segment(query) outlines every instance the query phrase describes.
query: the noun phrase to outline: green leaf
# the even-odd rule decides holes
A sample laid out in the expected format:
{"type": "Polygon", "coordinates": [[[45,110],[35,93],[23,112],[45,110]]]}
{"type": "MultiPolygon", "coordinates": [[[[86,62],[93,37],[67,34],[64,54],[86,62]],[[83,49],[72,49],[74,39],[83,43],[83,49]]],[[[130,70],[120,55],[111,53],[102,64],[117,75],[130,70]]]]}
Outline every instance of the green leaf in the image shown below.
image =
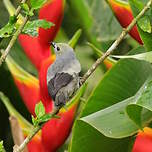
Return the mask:
{"type": "Polygon", "coordinates": [[[76,16],[78,21],[76,21],[80,23],[81,27],[84,31],[89,41],[94,44],[100,46],[102,41],[107,41],[116,39],[120,33],[121,29],[120,25],[118,23],[112,13],[109,7],[104,0],[94,0],[92,1],[88,0],[82,1],[84,0],[70,0],[68,1],[70,5],[70,6],[77,16],[76,16]]]}
{"type": "Polygon", "coordinates": [[[27,34],[33,36],[38,36],[38,28],[41,28],[39,27],[46,29],[51,28],[49,27],[54,26],[54,24],[45,20],[42,20],[38,19],[40,20],[29,21],[25,26],[22,32],[22,33],[27,34]]]}
{"type": "Polygon", "coordinates": [[[71,39],[68,43],[70,47],[71,46],[72,48],[76,48],[75,47],[81,35],[82,31],[81,29],[78,29],[75,33],[71,39]]]}
{"type": "Polygon", "coordinates": [[[14,31],[14,25],[9,23],[7,24],[2,28],[0,30],[0,38],[7,37],[13,36],[12,35],[14,31]]]}
{"type": "Polygon", "coordinates": [[[145,32],[151,33],[151,25],[150,20],[148,16],[143,16],[145,17],[140,18],[138,22],[137,22],[140,28],[145,32]]]}
{"type": "MultiPolygon", "coordinates": [[[[119,61],[109,70],[101,81],[91,94],[80,116],[80,119],[75,122],[71,144],[69,148],[70,152],[83,151],[91,152],[94,149],[100,149],[100,151],[116,152],[128,151],[128,138],[118,139],[119,138],[125,137],[129,135],[133,135],[137,131],[138,127],[125,113],[125,109],[128,104],[135,98],[133,97],[140,88],[145,82],[150,75],[152,75],[152,65],[146,62],[133,59],[124,59],[119,61]],[[92,126],[84,122],[88,120],[84,119],[94,114],[94,119],[98,117],[101,112],[102,116],[96,125],[96,127],[92,127],[92,126]],[[99,126],[102,126],[102,134],[100,128],[99,130],[99,126]],[[109,142],[107,146],[106,140],[109,142]],[[115,139],[108,138],[110,137],[115,138],[115,139]],[[122,147],[122,143],[126,143],[123,145],[122,147]],[[103,141],[101,143],[98,141],[103,141]]],[[[92,122],[96,120],[92,120],[92,122]]]]}
{"type": "MultiPolygon", "coordinates": [[[[145,82],[149,75],[152,75],[150,71],[151,67],[152,68],[150,64],[142,61],[133,60],[125,59],[127,60],[122,60],[118,62],[114,68],[111,69],[109,73],[118,68],[120,69],[114,73],[112,80],[106,85],[108,86],[104,86],[104,83],[102,83],[102,86],[96,88],[96,89],[87,104],[86,107],[83,112],[84,116],[85,117],[80,119],[88,123],[92,126],[94,127],[103,134],[108,137],[115,138],[121,138],[132,135],[137,132],[138,128],[135,124],[135,123],[130,120],[126,114],[125,116],[125,109],[129,103],[135,102],[135,97],[132,97],[127,99],[123,101],[123,97],[129,97],[134,95],[144,82],[145,82]],[[107,105],[109,100],[109,103],[116,102],[120,102],[116,104],[109,107],[105,109],[102,108],[97,110],[99,112],[93,113],[91,108],[93,101],[95,105],[97,103],[95,102],[102,100],[101,107],[105,98],[106,104],[104,105],[107,105]],[[88,116],[84,113],[92,113],[94,114],[88,116]],[[104,92],[102,94],[102,87],[104,87],[104,92]],[[149,68],[146,68],[146,63],[148,67],[148,64],[149,64],[149,68]],[[135,75],[137,76],[132,80],[131,80],[134,76],[135,75]],[[106,95],[109,94],[108,98],[107,99],[106,95]],[[144,75],[146,71],[147,75],[144,75]],[[108,90],[107,87],[111,87],[108,90]],[[101,91],[99,93],[97,90],[101,91]]],[[[106,82],[105,81],[106,76],[101,82],[106,82]]]]}
{"type": "Polygon", "coordinates": [[[30,10],[29,6],[25,3],[21,3],[21,5],[20,5],[22,9],[24,14],[26,15],[33,16],[34,15],[33,10],[30,10]]]}
{"type": "Polygon", "coordinates": [[[29,12],[30,11],[29,6],[25,3],[21,3],[21,7],[24,11],[29,12]]]}
{"type": "Polygon", "coordinates": [[[142,129],[147,123],[151,121],[152,113],[152,106],[151,102],[152,98],[151,99],[152,91],[152,78],[148,79],[147,80],[141,88],[136,94],[136,95],[112,106],[105,109],[99,111],[88,116],[81,118],[81,120],[86,122],[95,128],[100,132],[106,136],[113,138],[120,138],[132,135],[138,131],[138,129],[142,129]],[[127,115],[126,112],[125,112],[127,109],[127,115]],[[109,125],[112,124],[114,125],[109,125]]]}
{"type": "Polygon", "coordinates": [[[35,125],[35,119],[33,115],[31,115],[33,125],[34,123],[35,125]]]}
{"type": "Polygon", "coordinates": [[[92,127],[91,127],[86,123],[82,121],[77,120],[74,125],[73,128],[72,133],[72,137],[71,142],[68,148],[68,152],[96,152],[100,151],[107,152],[128,152],[128,145],[130,141],[130,138],[126,138],[122,140],[120,139],[114,139],[108,138],[103,135],[97,131],[97,130],[92,127]]]}
{"type": "MultiPolygon", "coordinates": [[[[137,128],[142,130],[143,128],[141,117],[142,111],[142,107],[137,106],[137,105],[132,106],[128,106],[132,103],[130,103],[126,106],[128,107],[125,107],[125,111],[127,108],[127,113],[130,119],[134,122],[137,127],[137,128]]],[[[137,99],[135,97],[131,102],[133,102],[137,99]]]]}
{"type": "Polygon", "coordinates": [[[34,118],[33,114],[31,117],[32,117],[32,122],[34,126],[37,126],[39,123],[37,118],[34,118]]]}
{"type": "Polygon", "coordinates": [[[34,118],[34,116],[32,116],[32,122],[34,126],[37,126],[45,122],[49,121],[52,117],[52,115],[50,114],[45,114],[39,117],[34,118]]]}
{"type": "Polygon", "coordinates": [[[45,116],[45,108],[42,102],[40,100],[40,102],[36,104],[35,109],[35,113],[37,117],[37,118],[41,118],[44,114],[45,116]]]}
{"type": "MultiPolygon", "coordinates": [[[[96,57],[100,57],[105,53],[96,47],[96,46],[91,43],[86,43],[93,49],[94,53],[98,56],[96,57]]],[[[115,64],[117,61],[111,58],[112,57],[107,57],[106,61],[107,59],[110,63],[115,64]]]]}
{"type": "Polygon", "coordinates": [[[85,117],[82,117],[81,120],[87,123],[93,127],[98,131],[104,135],[105,136],[111,138],[123,138],[127,136],[130,136],[137,132],[138,128],[128,117],[125,113],[125,109],[128,104],[134,100],[134,98],[130,98],[104,109],[94,113],[85,117]]]}
{"type": "Polygon", "coordinates": [[[51,119],[52,115],[50,114],[46,114],[42,116],[37,120],[39,120],[39,124],[40,123],[46,122],[51,119]]]}
{"type": "Polygon", "coordinates": [[[41,8],[43,5],[47,0],[30,0],[31,6],[33,10],[35,10],[41,8]]]}
{"type": "Polygon", "coordinates": [[[139,128],[142,128],[143,127],[151,121],[152,113],[152,97],[151,99],[152,93],[152,78],[150,77],[144,84],[141,88],[137,93],[135,97],[135,98],[134,102],[130,103],[127,107],[126,109],[127,113],[129,116],[135,123],[139,128]]]}
{"type": "Polygon", "coordinates": [[[9,18],[9,21],[4,27],[0,29],[0,38],[7,37],[8,37],[12,36],[14,32],[16,29],[15,23],[17,22],[17,17],[13,15],[14,16],[10,16],[9,18]]]}
{"type": "Polygon", "coordinates": [[[58,115],[54,115],[53,118],[59,119],[62,118],[58,115]]]}
{"type": "MultiPolygon", "coordinates": [[[[152,33],[150,31],[151,26],[150,28],[149,24],[150,24],[148,19],[147,18],[148,15],[150,19],[152,18],[151,9],[151,7],[144,15],[141,20],[141,21],[139,21],[137,25],[138,25],[137,28],[138,26],[138,31],[142,40],[147,51],[152,51],[152,33]],[[143,22],[140,25],[138,24],[141,22],[143,22]],[[144,24],[147,22],[147,25],[144,24]],[[146,28],[146,32],[145,30],[146,28]],[[148,30],[149,32],[147,32],[148,30]]],[[[146,2],[148,2],[148,0],[141,0],[143,1],[135,0],[129,0],[129,3],[130,5],[134,16],[137,16],[143,8],[146,2]]]]}
{"type": "Polygon", "coordinates": [[[129,58],[140,60],[144,60],[148,62],[152,63],[152,51],[144,53],[142,53],[134,55],[125,55],[123,56],[119,55],[121,56],[117,55],[111,55],[111,57],[118,58],[122,59],[129,58]]]}
{"type": "Polygon", "coordinates": [[[32,126],[19,112],[15,109],[8,98],[1,92],[0,93],[0,98],[2,102],[5,106],[7,109],[9,113],[9,115],[15,116],[18,120],[20,124],[21,122],[22,124],[24,129],[29,130],[30,130],[30,129],[32,126]]]}
{"type": "Polygon", "coordinates": [[[0,141],[0,152],[5,152],[4,146],[3,145],[3,141],[0,141]]]}
{"type": "Polygon", "coordinates": [[[17,18],[14,14],[13,16],[10,16],[9,19],[9,24],[15,24],[17,22],[17,18]]]}
{"type": "Polygon", "coordinates": [[[8,37],[12,36],[14,32],[16,29],[15,23],[17,22],[17,17],[13,15],[14,16],[10,16],[9,18],[9,21],[4,27],[0,29],[0,38],[7,37],[8,37]]]}

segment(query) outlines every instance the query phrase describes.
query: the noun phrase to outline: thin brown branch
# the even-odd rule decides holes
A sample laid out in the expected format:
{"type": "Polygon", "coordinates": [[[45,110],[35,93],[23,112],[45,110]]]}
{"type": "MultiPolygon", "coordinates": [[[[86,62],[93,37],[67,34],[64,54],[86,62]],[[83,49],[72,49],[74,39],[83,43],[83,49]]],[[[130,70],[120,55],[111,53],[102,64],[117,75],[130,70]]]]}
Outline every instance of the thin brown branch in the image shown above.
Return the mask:
{"type": "MultiPolygon", "coordinates": [[[[26,138],[20,146],[16,146],[15,144],[15,150],[14,148],[13,152],[22,152],[26,146],[30,141],[36,134],[37,132],[38,134],[38,131],[42,128],[44,124],[37,126],[33,128],[31,132],[26,138]]],[[[50,114],[51,114],[51,118],[55,116],[59,111],[59,108],[55,108],[50,114]]]]}
{"type": "MultiPolygon", "coordinates": [[[[13,36],[8,45],[5,51],[4,50],[4,54],[3,52],[0,59],[0,67],[2,64],[5,60],[9,52],[17,39],[18,35],[20,34],[25,25],[28,20],[28,17],[27,16],[25,17],[23,22],[13,36]]],[[[21,6],[17,6],[19,7],[17,8],[15,14],[14,14],[17,18],[21,10],[21,6]]],[[[25,3],[26,1],[27,0],[22,0],[21,3],[25,3]]]]}
{"type": "MultiPolygon", "coordinates": [[[[11,130],[14,142],[15,145],[19,145],[23,143],[22,142],[24,141],[24,136],[22,130],[16,117],[14,116],[10,116],[9,119],[11,127],[11,130]]],[[[24,152],[28,152],[27,147],[25,147],[24,152]]]]}
{"type": "MultiPolygon", "coordinates": [[[[81,84],[85,83],[85,82],[89,77],[102,62],[113,52],[123,39],[127,34],[133,27],[135,25],[139,18],[143,16],[145,12],[149,9],[151,4],[152,4],[152,0],[149,0],[148,2],[141,12],[133,19],[131,23],[127,28],[123,30],[119,37],[117,39],[106,52],[103,56],[98,59],[97,60],[87,72],[83,77],[81,83],[81,84]]],[[[43,125],[39,126],[38,126],[34,128],[24,141],[15,151],[12,152],[21,152],[23,151],[25,147],[37,132],[41,129],[43,125]]],[[[52,117],[56,114],[58,113],[59,109],[55,109],[51,114],[52,114],[52,117]]]]}
{"type": "MultiPolygon", "coordinates": [[[[21,9],[21,6],[19,5],[16,10],[15,14],[13,14],[17,17],[20,13],[21,9]]],[[[25,3],[26,1],[27,0],[22,0],[21,3],[25,3]]]]}
{"type": "MultiPolygon", "coordinates": [[[[21,6],[19,5],[16,10],[14,14],[15,17],[19,17],[17,16],[19,15],[21,10],[21,6]]],[[[3,1],[4,5],[6,3],[6,5],[7,3],[6,8],[8,4],[6,1],[5,3],[5,0],[3,1]]],[[[28,0],[22,0],[21,3],[24,3],[28,0]]],[[[0,43],[3,39],[5,38],[0,38],[0,43]]]]}
{"type": "Polygon", "coordinates": [[[135,25],[139,18],[143,16],[145,12],[149,9],[151,4],[152,4],[152,0],[150,0],[143,9],[132,21],[129,26],[125,29],[123,29],[122,33],[120,35],[116,40],[110,47],[103,55],[104,56],[102,56],[96,60],[96,61],[92,66],[82,78],[81,80],[81,84],[83,84],[95,70],[111,53],[112,55],[112,53],[117,47],[123,39],[127,34],[133,27],[135,25]]]}
{"type": "Polygon", "coordinates": [[[18,29],[14,34],[7,47],[3,53],[2,54],[0,60],[0,67],[2,64],[5,60],[11,49],[15,42],[16,42],[17,38],[22,31],[22,30],[27,22],[28,21],[28,17],[26,16],[24,19],[23,23],[22,23],[18,29]]]}

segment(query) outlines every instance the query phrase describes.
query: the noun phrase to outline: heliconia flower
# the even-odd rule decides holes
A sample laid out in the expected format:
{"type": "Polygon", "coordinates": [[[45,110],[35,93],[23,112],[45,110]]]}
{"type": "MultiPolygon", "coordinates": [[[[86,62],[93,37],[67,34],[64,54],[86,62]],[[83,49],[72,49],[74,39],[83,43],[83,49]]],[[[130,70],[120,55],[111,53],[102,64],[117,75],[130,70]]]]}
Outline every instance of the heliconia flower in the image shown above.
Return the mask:
{"type": "Polygon", "coordinates": [[[51,22],[55,24],[55,26],[53,26],[49,29],[44,29],[40,28],[38,37],[32,37],[28,35],[21,34],[19,37],[19,41],[24,50],[26,54],[32,62],[36,67],[39,70],[41,62],[50,56],[50,43],[55,37],[58,31],[62,21],[64,12],[64,0],[48,0],[40,10],[39,13],[39,19],[44,19],[51,22]]]}
{"type": "Polygon", "coordinates": [[[134,144],[132,152],[152,152],[152,129],[148,127],[146,127],[142,130],[144,131],[140,131],[137,136],[134,144]]]}
{"type": "Polygon", "coordinates": [[[63,17],[64,7],[65,0],[48,0],[48,2],[40,9],[39,14],[39,18],[42,19],[46,19],[46,20],[54,23],[56,25],[54,26],[49,29],[45,29],[41,28],[39,29],[39,33],[38,38],[40,43],[44,46],[45,45],[49,45],[47,46],[51,45],[48,43],[50,42],[54,39],[56,35],[58,30],[59,30],[63,17]]]}
{"type": "Polygon", "coordinates": [[[50,65],[51,64],[54,62],[55,58],[54,54],[53,56],[52,54],[50,57],[43,61],[42,60],[41,66],[39,72],[39,78],[40,82],[39,80],[40,85],[41,99],[45,107],[45,110],[48,112],[52,110],[53,106],[52,99],[51,100],[49,93],[48,95],[47,81],[46,77],[47,79],[47,72],[48,68],[50,65]]]}
{"type": "MultiPolygon", "coordinates": [[[[19,37],[19,41],[23,48],[25,52],[32,62],[37,68],[39,73],[39,80],[30,74],[26,72],[9,57],[7,58],[6,62],[11,73],[14,79],[14,81],[18,89],[23,100],[31,114],[35,115],[34,109],[36,104],[41,100],[45,107],[46,112],[51,112],[53,108],[53,103],[51,98],[48,93],[47,83],[46,82],[47,77],[46,76],[48,67],[52,64],[55,58],[54,56],[50,54],[50,43],[54,38],[60,26],[63,16],[63,12],[64,0],[48,0],[46,4],[40,9],[39,16],[40,19],[45,19],[54,23],[56,25],[50,29],[45,30],[43,29],[39,29],[39,33],[38,37],[33,37],[26,35],[21,34],[19,37]]],[[[74,100],[76,101],[71,103],[71,106],[68,107],[67,110],[60,110],[59,115],[61,119],[56,119],[54,118],[47,122],[42,129],[40,139],[32,140],[27,146],[33,148],[33,152],[36,144],[42,152],[53,152],[57,150],[64,142],[68,136],[70,132],[77,107],[80,96],[83,91],[79,88],[79,97],[74,100]]]]}
{"type": "Polygon", "coordinates": [[[107,69],[113,68],[111,67],[115,64],[108,60],[105,60],[104,63],[107,69]]]}
{"type": "MultiPolygon", "coordinates": [[[[50,149],[50,151],[54,151],[57,149],[58,145],[61,145],[65,140],[69,133],[70,132],[73,121],[73,120],[77,105],[70,107],[70,110],[63,112],[60,113],[61,118],[57,120],[58,119],[53,119],[46,123],[43,128],[42,131],[42,141],[46,148],[46,149],[50,149]],[[52,143],[52,145],[50,145],[50,140],[52,143]],[[52,139],[54,139],[57,138],[57,141],[52,139]]],[[[47,84],[47,79],[43,79],[46,78],[48,66],[54,61],[54,56],[52,60],[52,55],[51,57],[47,59],[42,62],[41,67],[39,73],[40,85],[41,99],[45,107],[46,111],[46,112],[50,112],[52,110],[53,106],[52,100],[49,95],[48,93],[47,84]]]]}
{"type": "MultiPolygon", "coordinates": [[[[117,19],[123,28],[125,28],[130,24],[133,19],[133,14],[131,9],[128,3],[120,0],[107,0],[107,1],[115,15],[117,19]]],[[[137,28],[136,24],[130,31],[129,34],[137,41],[141,44],[143,44],[138,31],[137,28]]]]}
{"type": "MultiPolygon", "coordinates": [[[[53,103],[51,98],[48,94],[48,92],[46,82],[46,75],[48,66],[54,61],[54,56],[51,56],[47,59],[42,62],[41,67],[39,74],[39,80],[23,70],[20,66],[15,63],[12,58],[8,56],[6,60],[6,62],[11,73],[17,86],[21,96],[26,105],[30,112],[34,115],[34,111],[36,103],[37,103],[41,100],[45,106],[46,112],[51,112],[53,107],[53,103]]],[[[70,132],[75,114],[80,96],[84,92],[80,91],[82,92],[78,91],[80,92],[78,97],[74,99],[73,98],[74,102],[69,102],[71,103],[67,110],[60,110],[59,114],[60,118],[61,119],[58,119],[54,118],[47,122],[42,129],[41,136],[41,143],[40,140],[35,140],[30,143],[36,145],[38,144],[44,151],[45,152],[50,151],[48,152],[53,152],[62,145],[68,136],[70,132]]]]}
{"type": "MultiPolygon", "coordinates": [[[[31,141],[27,144],[28,152],[45,152],[43,148],[42,141],[41,137],[37,135],[33,137],[31,141]]],[[[26,137],[26,136],[25,135],[25,137],[26,137]]]]}
{"type": "Polygon", "coordinates": [[[30,113],[34,115],[35,104],[39,101],[40,101],[40,90],[39,83],[38,79],[33,76],[27,72],[25,71],[19,66],[8,56],[6,60],[7,66],[8,64],[9,69],[12,74],[14,78],[15,83],[18,88],[26,106],[30,112],[30,113]]]}
{"type": "MultiPolygon", "coordinates": [[[[27,120],[23,118],[21,114],[16,110],[10,102],[8,98],[1,92],[0,93],[0,98],[2,102],[3,102],[9,113],[9,115],[15,117],[15,120],[16,118],[18,122],[21,129],[23,133],[24,138],[25,137],[30,133],[32,126],[27,120]]],[[[45,152],[42,145],[41,135],[41,131],[39,131],[32,139],[28,144],[27,146],[28,150],[28,152],[45,152]]]]}

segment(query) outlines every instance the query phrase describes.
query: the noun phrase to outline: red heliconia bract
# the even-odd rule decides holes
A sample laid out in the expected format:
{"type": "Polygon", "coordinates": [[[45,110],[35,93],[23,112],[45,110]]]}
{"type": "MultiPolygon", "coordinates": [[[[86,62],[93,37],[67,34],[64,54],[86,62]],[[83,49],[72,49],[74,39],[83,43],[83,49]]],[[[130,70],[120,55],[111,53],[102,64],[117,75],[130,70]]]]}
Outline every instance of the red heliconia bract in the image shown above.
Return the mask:
{"type": "MultiPolygon", "coordinates": [[[[120,0],[107,0],[109,4],[117,19],[121,25],[121,26],[125,28],[130,24],[133,19],[133,15],[130,7],[128,3],[126,2],[124,2],[120,0]]],[[[143,44],[143,43],[140,37],[138,30],[137,31],[137,26],[135,26],[130,30],[129,34],[137,41],[141,44],[143,44]]]]}
{"type": "Polygon", "coordinates": [[[43,46],[39,43],[38,38],[39,37],[32,37],[27,35],[21,34],[20,33],[19,40],[19,41],[24,50],[24,52],[25,52],[27,56],[39,71],[40,65],[40,63],[44,60],[51,55],[50,48],[50,46],[49,45],[43,46]]]}
{"type": "MultiPolygon", "coordinates": [[[[48,30],[40,28],[38,37],[32,37],[27,35],[21,34],[19,37],[19,41],[25,52],[31,61],[36,67],[38,71],[39,75],[39,80],[30,74],[26,72],[21,68],[13,61],[8,59],[7,62],[9,68],[13,76],[15,82],[21,95],[23,100],[31,114],[35,115],[34,109],[36,104],[41,100],[45,107],[46,112],[51,112],[53,108],[53,102],[51,98],[48,93],[47,82],[47,70],[50,65],[54,62],[55,56],[50,54],[50,42],[54,39],[61,24],[63,18],[64,8],[64,0],[48,0],[40,10],[39,13],[39,19],[45,19],[54,23],[56,25],[48,30]]],[[[45,124],[41,131],[40,139],[34,138],[31,141],[28,145],[29,152],[55,152],[64,142],[67,138],[70,132],[72,125],[75,113],[77,107],[77,103],[75,103],[66,110],[68,111],[63,111],[63,110],[59,112],[60,119],[53,118],[45,124]]]]}
{"type": "Polygon", "coordinates": [[[15,83],[19,90],[21,96],[25,104],[29,111],[32,115],[35,115],[34,108],[35,110],[35,106],[38,102],[39,100],[40,102],[40,94],[39,85],[35,80],[32,84],[32,82],[27,82],[29,81],[23,82],[23,81],[18,79],[14,77],[14,79],[15,83]]]}
{"type": "Polygon", "coordinates": [[[28,150],[28,152],[46,152],[43,148],[42,142],[40,138],[36,137],[34,137],[28,144],[27,146],[28,150]]]}
{"type": "Polygon", "coordinates": [[[64,0],[52,0],[51,5],[48,4],[51,2],[49,2],[43,6],[44,7],[40,9],[39,14],[39,18],[42,19],[46,19],[46,20],[54,23],[56,25],[50,28],[51,29],[46,29],[40,28],[39,30],[39,34],[38,38],[41,45],[43,46],[47,45],[50,46],[50,42],[53,40],[56,35],[58,30],[59,30],[63,17],[64,4],[64,0]]]}
{"type": "MultiPolygon", "coordinates": [[[[7,60],[7,64],[12,74],[16,84],[23,99],[26,105],[32,114],[34,115],[34,110],[36,102],[37,103],[41,100],[45,106],[46,112],[51,112],[53,107],[53,103],[51,97],[49,96],[47,87],[46,82],[47,82],[46,78],[48,66],[50,66],[54,60],[54,56],[50,56],[50,57],[43,61],[42,61],[40,70],[39,71],[39,81],[34,77],[26,72],[15,63],[8,59],[7,60]]],[[[55,152],[64,142],[68,136],[70,132],[72,125],[74,117],[78,102],[74,102],[67,110],[63,111],[63,110],[59,112],[60,119],[54,118],[47,122],[43,127],[41,133],[41,140],[36,140],[37,142],[33,139],[28,146],[31,149],[35,149],[35,145],[38,144],[38,146],[41,146],[41,151],[38,152],[55,152]],[[33,142],[33,146],[32,148],[32,144],[33,142]]]]}
{"type": "Polygon", "coordinates": [[[59,29],[63,18],[64,10],[64,0],[48,0],[40,10],[39,13],[39,19],[44,19],[51,22],[55,24],[55,26],[53,26],[49,29],[44,29],[40,28],[38,37],[32,37],[28,35],[21,34],[19,37],[19,41],[24,50],[26,54],[34,65],[35,65],[38,70],[39,70],[41,62],[50,56],[50,43],[55,37],[59,29]]]}
{"type": "Polygon", "coordinates": [[[45,107],[46,112],[50,112],[52,110],[53,106],[52,98],[51,100],[49,93],[48,95],[47,80],[47,70],[49,66],[53,63],[55,58],[54,57],[52,54],[51,56],[43,61],[42,60],[41,66],[39,72],[39,82],[41,95],[41,99],[45,107]]]}
{"type": "Polygon", "coordinates": [[[145,127],[144,130],[139,132],[136,138],[133,148],[132,152],[152,152],[152,129],[147,127],[145,127]]]}
{"type": "MultiPolygon", "coordinates": [[[[77,105],[73,105],[69,110],[63,113],[62,112],[58,114],[62,117],[59,119],[52,119],[48,122],[46,123],[42,129],[42,141],[45,148],[50,150],[52,152],[56,150],[59,146],[59,145],[63,144],[63,143],[68,136],[69,132],[70,132],[73,121],[73,120],[77,105]],[[50,143],[51,140],[51,145],[50,143]]],[[[54,57],[50,57],[42,62],[41,67],[39,72],[40,88],[41,95],[41,99],[45,107],[46,111],[46,112],[50,112],[52,109],[52,100],[49,95],[48,93],[47,84],[47,78],[46,80],[47,70],[48,68],[53,61],[54,57]]]]}
{"type": "Polygon", "coordinates": [[[9,69],[14,79],[14,81],[17,87],[24,102],[30,113],[33,115],[36,113],[34,111],[36,103],[40,101],[40,93],[39,80],[35,77],[30,74],[22,69],[19,65],[15,64],[17,63],[10,58],[12,57],[7,57],[6,62],[9,69]]]}
{"type": "Polygon", "coordinates": [[[61,111],[60,115],[59,113],[60,119],[52,119],[48,122],[46,123],[42,129],[42,143],[46,151],[49,149],[49,152],[55,152],[64,142],[67,138],[71,130],[72,125],[76,109],[77,105],[73,105],[68,111],[62,113],[61,111]]]}

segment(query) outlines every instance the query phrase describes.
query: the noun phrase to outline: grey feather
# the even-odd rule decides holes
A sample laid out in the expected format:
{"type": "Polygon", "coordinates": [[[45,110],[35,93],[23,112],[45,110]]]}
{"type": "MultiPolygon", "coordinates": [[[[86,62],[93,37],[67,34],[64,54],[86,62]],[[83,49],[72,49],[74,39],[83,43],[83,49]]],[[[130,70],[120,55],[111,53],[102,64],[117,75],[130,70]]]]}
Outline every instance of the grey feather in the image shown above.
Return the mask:
{"type": "Polygon", "coordinates": [[[80,64],[75,55],[74,51],[69,45],[61,43],[56,43],[58,44],[53,43],[56,56],[56,59],[54,63],[48,68],[47,75],[47,82],[48,90],[50,95],[54,101],[55,102],[55,106],[60,106],[66,103],[69,99],[79,87],[79,74],[81,70],[81,68],[80,64]]]}
{"type": "Polygon", "coordinates": [[[67,74],[69,73],[56,73],[56,76],[55,74],[54,78],[51,79],[48,83],[48,91],[53,100],[55,100],[56,95],[59,90],[63,87],[64,87],[70,83],[70,80],[71,82],[73,78],[72,75],[67,74]]]}
{"type": "Polygon", "coordinates": [[[58,43],[60,44],[56,44],[60,47],[61,51],[61,53],[62,54],[56,53],[56,59],[54,63],[48,68],[47,75],[47,84],[51,78],[52,79],[55,75],[56,73],[60,73],[64,72],[65,73],[70,73],[68,74],[73,75],[74,73],[78,74],[81,70],[81,67],[79,62],[76,57],[74,52],[73,49],[66,44],[58,43]],[[65,51],[62,51],[63,50],[65,51]]]}
{"type": "Polygon", "coordinates": [[[79,77],[77,76],[75,76],[71,82],[67,85],[59,90],[56,95],[55,100],[55,106],[59,106],[64,105],[68,100],[69,102],[70,97],[72,97],[75,92],[79,87],[79,77]]]}

